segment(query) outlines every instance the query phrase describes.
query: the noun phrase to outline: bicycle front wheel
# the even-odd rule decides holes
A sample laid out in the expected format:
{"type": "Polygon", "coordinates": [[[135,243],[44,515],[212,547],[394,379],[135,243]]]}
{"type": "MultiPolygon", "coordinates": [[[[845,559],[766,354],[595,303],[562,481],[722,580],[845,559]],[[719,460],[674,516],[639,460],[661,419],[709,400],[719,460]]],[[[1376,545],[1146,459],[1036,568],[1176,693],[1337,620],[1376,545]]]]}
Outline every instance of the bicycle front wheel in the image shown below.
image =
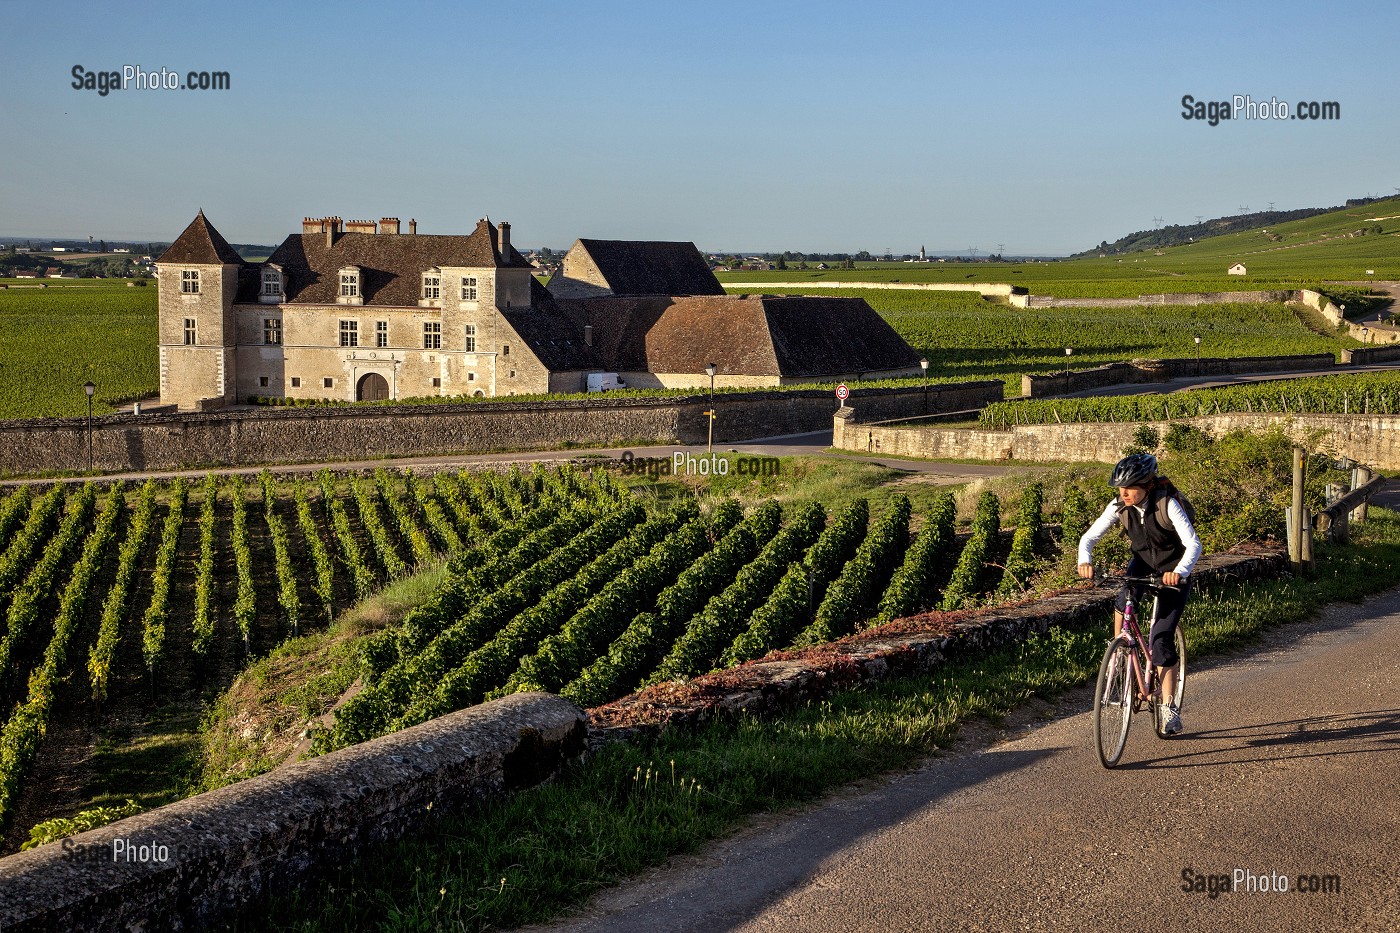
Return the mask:
{"type": "Polygon", "coordinates": [[[1113,768],[1118,762],[1125,746],[1131,719],[1133,702],[1132,679],[1128,647],[1115,640],[1107,646],[1101,665],[1095,689],[1093,713],[1096,746],[1102,765],[1106,768],[1113,768]]]}

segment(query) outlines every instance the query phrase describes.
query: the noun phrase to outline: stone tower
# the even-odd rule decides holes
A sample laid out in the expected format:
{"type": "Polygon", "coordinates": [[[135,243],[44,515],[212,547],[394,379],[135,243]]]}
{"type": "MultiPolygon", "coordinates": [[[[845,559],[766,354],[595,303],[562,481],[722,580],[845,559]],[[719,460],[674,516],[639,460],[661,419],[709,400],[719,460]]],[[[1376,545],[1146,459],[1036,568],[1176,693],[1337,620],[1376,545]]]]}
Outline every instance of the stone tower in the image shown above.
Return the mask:
{"type": "Polygon", "coordinates": [[[161,404],[177,404],[184,408],[213,408],[236,401],[234,302],[244,261],[207,220],[201,210],[180,236],[157,260],[160,375],[161,404]]]}

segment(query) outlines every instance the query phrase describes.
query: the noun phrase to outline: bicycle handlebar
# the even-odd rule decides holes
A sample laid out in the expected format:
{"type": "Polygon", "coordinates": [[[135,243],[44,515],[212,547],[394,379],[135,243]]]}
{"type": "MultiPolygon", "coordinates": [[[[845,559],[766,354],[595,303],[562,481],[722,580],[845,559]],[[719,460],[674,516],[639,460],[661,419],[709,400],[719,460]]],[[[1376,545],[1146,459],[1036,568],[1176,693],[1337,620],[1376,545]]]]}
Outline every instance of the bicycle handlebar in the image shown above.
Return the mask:
{"type": "Polygon", "coordinates": [[[1123,583],[1142,587],[1151,591],[1170,590],[1179,590],[1180,586],[1171,586],[1163,583],[1160,575],[1138,576],[1130,576],[1122,574],[1111,574],[1105,573],[1101,575],[1096,574],[1093,581],[1095,585],[1111,583],[1123,583]]]}

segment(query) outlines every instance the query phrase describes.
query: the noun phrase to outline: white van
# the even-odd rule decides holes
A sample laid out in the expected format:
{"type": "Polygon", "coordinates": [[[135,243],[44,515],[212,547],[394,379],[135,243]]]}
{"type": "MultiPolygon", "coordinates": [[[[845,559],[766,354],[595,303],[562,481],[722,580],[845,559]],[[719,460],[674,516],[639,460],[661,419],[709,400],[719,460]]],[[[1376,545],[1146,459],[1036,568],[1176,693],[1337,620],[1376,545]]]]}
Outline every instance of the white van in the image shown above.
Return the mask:
{"type": "Polygon", "coordinates": [[[626,388],[626,384],[620,380],[617,373],[599,372],[587,374],[587,392],[602,392],[614,389],[626,388]]]}

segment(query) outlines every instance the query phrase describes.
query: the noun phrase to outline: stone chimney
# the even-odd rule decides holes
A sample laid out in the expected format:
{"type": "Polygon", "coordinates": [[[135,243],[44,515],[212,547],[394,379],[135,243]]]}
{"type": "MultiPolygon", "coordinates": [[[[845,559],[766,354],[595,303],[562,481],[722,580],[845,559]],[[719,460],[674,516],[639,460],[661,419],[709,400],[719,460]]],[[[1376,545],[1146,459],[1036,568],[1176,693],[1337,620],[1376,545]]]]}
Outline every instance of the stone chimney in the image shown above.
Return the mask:
{"type": "Polygon", "coordinates": [[[592,325],[585,325],[583,329],[583,339],[586,346],[593,346],[593,329],[592,325]]]}
{"type": "Polygon", "coordinates": [[[379,222],[379,232],[383,234],[399,234],[400,230],[400,222],[398,218],[394,218],[384,217],[379,222]]]}
{"type": "Polygon", "coordinates": [[[411,218],[409,222],[409,234],[416,234],[416,219],[411,218]]]}
{"type": "Polygon", "coordinates": [[[342,220],[337,216],[326,217],[322,222],[322,229],[324,233],[326,247],[329,248],[333,246],[337,236],[341,231],[342,220]]]}
{"type": "Polygon", "coordinates": [[[360,233],[374,235],[377,231],[377,225],[375,221],[361,221],[353,220],[346,222],[345,229],[347,233],[360,233]]]}
{"type": "Polygon", "coordinates": [[[503,263],[508,263],[510,259],[510,223],[503,221],[499,225],[499,237],[501,258],[503,263]]]}
{"type": "Polygon", "coordinates": [[[302,234],[307,235],[322,232],[323,228],[323,220],[316,218],[304,217],[302,234]]]}

